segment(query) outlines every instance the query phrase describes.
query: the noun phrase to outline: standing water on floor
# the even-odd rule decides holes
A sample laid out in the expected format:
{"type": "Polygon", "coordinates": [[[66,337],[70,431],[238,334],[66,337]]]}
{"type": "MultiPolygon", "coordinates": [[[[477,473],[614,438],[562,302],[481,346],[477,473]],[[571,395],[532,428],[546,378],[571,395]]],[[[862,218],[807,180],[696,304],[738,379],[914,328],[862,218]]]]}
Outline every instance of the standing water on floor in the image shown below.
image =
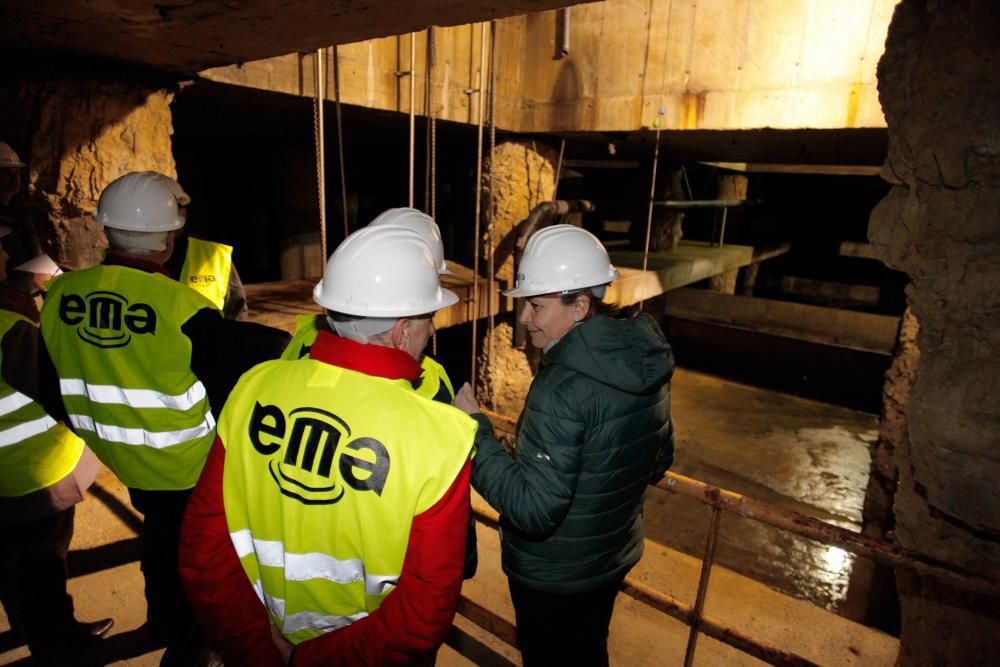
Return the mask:
{"type": "MultiPolygon", "coordinates": [[[[724,380],[704,374],[678,368],[672,384],[672,406],[677,436],[674,472],[859,532],[870,463],[869,447],[877,438],[877,416],[724,380]]],[[[799,598],[838,612],[845,600],[854,557],[850,552],[770,527],[753,520],[724,511],[716,554],[716,563],[799,598]]],[[[709,508],[695,500],[650,488],[645,507],[646,538],[700,558],[704,550],[710,514],[709,508]]]]}

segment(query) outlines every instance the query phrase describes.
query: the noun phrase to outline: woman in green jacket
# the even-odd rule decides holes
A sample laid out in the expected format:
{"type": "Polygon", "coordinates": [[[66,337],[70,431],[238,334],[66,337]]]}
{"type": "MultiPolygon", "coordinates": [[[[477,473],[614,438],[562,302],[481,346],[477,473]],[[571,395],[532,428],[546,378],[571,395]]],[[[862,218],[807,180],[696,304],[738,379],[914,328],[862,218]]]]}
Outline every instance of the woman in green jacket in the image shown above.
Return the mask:
{"type": "Polygon", "coordinates": [[[618,276],[596,236],[571,225],[557,225],[539,231],[529,239],[518,272],[516,288],[505,293],[525,300],[518,318],[543,356],[518,422],[516,450],[511,457],[496,440],[491,423],[480,412],[468,383],[460,391],[454,403],[479,421],[472,485],[501,515],[502,564],[508,577],[518,631],[518,639],[525,665],[608,665],[607,638],[614,600],[625,576],[642,555],[642,504],[647,484],[658,480],[672,463],[674,444],[669,395],[673,363],[672,352],[655,320],[645,313],[625,320],[609,317],[601,301],[607,285],[618,276]]]}

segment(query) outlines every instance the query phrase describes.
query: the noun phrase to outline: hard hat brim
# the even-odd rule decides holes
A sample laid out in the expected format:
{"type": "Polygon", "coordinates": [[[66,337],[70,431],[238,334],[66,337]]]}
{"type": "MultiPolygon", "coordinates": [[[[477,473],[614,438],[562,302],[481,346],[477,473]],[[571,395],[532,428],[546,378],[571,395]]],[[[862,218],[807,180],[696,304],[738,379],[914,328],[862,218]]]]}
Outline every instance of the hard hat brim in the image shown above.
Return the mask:
{"type": "Polygon", "coordinates": [[[340,302],[335,300],[324,298],[321,280],[315,287],[313,293],[313,301],[327,310],[353,316],[379,318],[402,318],[433,313],[453,305],[460,300],[457,294],[445,288],[440,288],[440,298],[436,304],[415,304],[409,308],[374,309],[363,303],[340,302]]]}

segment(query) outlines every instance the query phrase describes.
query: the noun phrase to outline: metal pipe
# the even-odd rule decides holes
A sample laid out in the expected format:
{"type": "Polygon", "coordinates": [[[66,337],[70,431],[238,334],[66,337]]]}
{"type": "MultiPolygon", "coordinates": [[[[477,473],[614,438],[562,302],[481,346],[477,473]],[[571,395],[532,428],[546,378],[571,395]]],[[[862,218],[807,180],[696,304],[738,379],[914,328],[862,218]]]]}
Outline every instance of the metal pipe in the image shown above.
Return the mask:
{"type": "Polygon", "coordinates": [[[834,545],[858,555],[864,556],[889,567],[902,567],[932,574],[950,582],[953,586],[995,596],[1000,595],[1000,582],[958,566],[896,545],[871,539],[861,534],[788,510],[782,509],[755,499],[674,473],[668,473],[654,486],[693,498],[703,503],[821,542],[834,545]]]}
{"type": "Polygon", "coordinates": [[[415,139],[415,110],[414,106],[415,98],[415,37],[416,33],[410,32],[410,41],[409,76],[410,79],[409,92],[409,176],[408,183],[409,189],[408,202],[408,206],[412,208],[414,203],[414,161],[415,139]]]}
{"type": "Polygon", "coordinates": [[[670,209],[712,208],[731,208],[754,205],[760,203],[759,200],[729,200],[717,199],[715,200],[660,200],[652,201],[653,205],[670,209]]]}
{"type": "Polygon", "coordinates": [[[477,148],[475,194],[474,236],[474,255],[473,268],[471,331],[472,340],[471,347],[470,382],[474,389],[476,385],[477,365],[477,323],[479,312],[479,295],[478,288],[480,249],[481,240],[480,235],[481,224],[482,166],[484,110],[483,100],[485,83],[486,35],[486,23],[482,22],[480,33],[479,90],[477,137],[477,148]]]}
{"type": "Polygon", "coordinates": [[[722,510],[713,506],[704,557],[703,558],[695,604],[691,614],[689,636],[685,656],[684,667],[692,667],[694,656],[711,572],[714,561],[722,510]]]}
{"type": "MultiPolygon", "coordinates": [[[[705,615],[700,622],[701,633],[735,648],[772,665],[780,665],[784,667],[815,667],[816,664],[792,653],[784,651],[765,642],[751,638],[711,617],[705,615]]],[[[693,611],[691,607],[662,592],[654,590],[639,580],[628,576],[621,589],[623,593],[644,604],[684,623],[689,624],[693,611]]]]}
{"type": "Polygon", "coordinates": [[[570,45],[571,11],[571,7],[565,7],[557,10],[556,16],[556,20],[559,32],[559,49],[557,53],[557,58],[562,58],[568,56],[570,52],[570,45]]]}

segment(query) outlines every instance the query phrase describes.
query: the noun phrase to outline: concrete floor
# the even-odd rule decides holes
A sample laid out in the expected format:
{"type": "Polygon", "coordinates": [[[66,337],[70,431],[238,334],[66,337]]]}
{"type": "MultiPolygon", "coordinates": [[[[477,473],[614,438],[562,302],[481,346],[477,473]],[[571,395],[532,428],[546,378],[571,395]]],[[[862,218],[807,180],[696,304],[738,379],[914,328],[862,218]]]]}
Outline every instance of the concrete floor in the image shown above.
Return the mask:
{"type": "MultiPolygon", "coordinates": [[[[679,370],[675,378],[673,400],[679,443],[675,471],[851,528],[857,528],[868,468],[867,447],[875,435],[876,417],[679,370]]],[[[895,638],[851,622],[822,608],[836,608],[844,596],[852,560],[846,553],[783,536],[743,518],[727,517],[723,522],[717,566],[713,571],[705,613],[746,633],[825,665],[892,665],[899,645],[895,638]],[[817,604],[792,598],[781,590],[817,604]]],[[[78,506],[76,534],[72,545],[70,587],[82,620],[112,615],[117,623],[108,638],[73,665],[157,665],[161,651],[150,650],[140,627],[144,618],[142,580],[138,565],[137,519],[118,480],[104,470],[87,501],[78,506]]],[[[694,600],[700,562],[694,555],[702,550],[709,512],[695,501],[652,489],[646,508],[647,545],[645,558],[632,573],[641,581],[688,604],[694,600]]],[[[611,633],[612,664],[624,665],[681,664],[688,627],[627,597],[619,595],[611,633]]],[[[518,652],[458,616],[452,636],[439,654],[438,665],[519,665],[518,652]]],[[[479,526],[480,571],[465,585],[463,595],[513,621],[505,578],[500,569],[497,534],[492,529],[479,526]]],[[[700,637],[695,665],[746,665],[762,663],[715,641],[700,637]]],[[[5,615],[0,615],[0,665],[29,664],[25,647],[15,645],[5,615]]]]}

